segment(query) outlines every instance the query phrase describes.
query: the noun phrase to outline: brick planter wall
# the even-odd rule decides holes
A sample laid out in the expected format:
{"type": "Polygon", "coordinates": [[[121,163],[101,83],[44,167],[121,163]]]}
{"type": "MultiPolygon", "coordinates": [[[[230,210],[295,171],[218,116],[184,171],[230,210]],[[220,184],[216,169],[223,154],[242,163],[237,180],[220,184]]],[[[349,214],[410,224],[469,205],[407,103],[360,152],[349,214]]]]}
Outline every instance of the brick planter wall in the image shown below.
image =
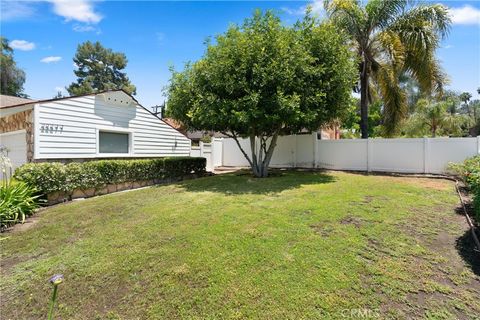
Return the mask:
{"type": "Polygon", "coordinates": [[[48,205],[52,205],[69,201],[75,199],[82,198],[86,198],[103,195],[126,190],[142,188],[143,187],[161,184],[166,184],[179,181],[193,179],[211,175],[213,174],[206,172],[208,173],[202,174],[192,174],[181,177],[174,179],[171,178],[163,179],[146,180],[133,182],[128,182],[116,184],[109,184],[98,188],[82,189],[77,189],[70,193],[62,192],[57,192],[51,193],[47,195],[47,201],[48,205]]]}

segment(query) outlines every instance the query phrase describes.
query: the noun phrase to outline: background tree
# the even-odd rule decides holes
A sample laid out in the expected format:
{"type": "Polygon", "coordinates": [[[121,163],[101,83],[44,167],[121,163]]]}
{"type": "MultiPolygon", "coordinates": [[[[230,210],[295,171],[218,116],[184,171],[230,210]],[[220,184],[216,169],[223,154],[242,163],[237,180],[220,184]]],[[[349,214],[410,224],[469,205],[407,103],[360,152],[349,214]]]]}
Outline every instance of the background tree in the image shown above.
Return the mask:
{"type": "Polygon", "coordinates": [[[463,92],[459,95],[459,99],[464,103],[463,108],[464,106],[464,109],[469,116],[471,116],[471,111],[469,107],[469,102],[472,97],[472,95],[468,92],[463,92]]]}
{"type": "Polygon", "coordinates": [[[77,68],[74,72],[78,80],[66,88],[70,95],[79,95],[93,93],[107,90],[122,89],[131,94],[136,94],[136,88],[129,80],[126,74],[122,71],[127,65],[127,59],[124,53],[114,52],[110,49],[103,47],[100,42],[93,43],[88,41],[78,46],[77,51],[73,60],[77,68]]]}
{"type": "Polygon", "coordinates": [[[251,19],[246,19],[242,26],[231,26],[224,34],[217,36],[215,44],[209,43],[205,55],[194,64],[188,64],[183,72],[173,72],[168,91],[168,114],[184,124],[190,129],[219,131],[234,139],[248,161],[255,176],[265,178],[268,174],[268,167],[279,135],[299,133],[302,129],[316,130],[321,126],[341,117],[348,107],[352,88],[355,80],[355,71],[352,56],[342,36],[330,25],[318,25],[316,21],[308,15],[304,20],[293,27],[288,27],[282,24],[279,18],[269,11],[263,14],[258,10],[251,19]],[[238,140],[242,137],[249,138],[251,154],[250,157],[238,140]]]}
{"type": "Polygon", "coordinates": [[[416,112],[412,114],[406,122],[405,127],[406,135],[410,137],[419,137],[428,136],[435,137],[439,135],[444,136],[461,136],[466,133],[468,118],[464,115],[452,111],[450,101],[437,101],[430,99],[420,99],[417,105],[416,112]]]}
{"type": "MultiPolygon", "coordinates": [[[[352,97],[351,103],[347,115],[342,119],[340,119],[340,126],[342,130],[341,138],[351,139],[352,138],[360,138],[360,99],[352,97]]],[[[369,137],[377,137],[381,136],[383,131],[382,118],[382,105],[380,101],[377,101],[370,105],[368,112],[368,131],[369,137]]]]}
{"type": "Polygon", "coordinates": [[[2,94],[21,97],[28,97],[23,91],[23,86],[25,82],[25,73],[22,69],[18,68],[14,59],[13,49],[9,46],[7,38],[0,37],[0,43],[1,47],[0,60],[1,73],[0,76],[0,93],[2,94]]]}
{"type": "Polygon", "coordinates": [[[406,73],[416,81],[421,89],[428,94],[441,91],[445,81],[445,77],[435,56],[435,50],[439,47],[440,41],[446,35],[450,25],[450,20],[446,7],[439,4],[411,6],[411,1],[405,0],[371,0],[363,7],[359,1],[353,0],[325,0],[325,6],[328,15],[334,23],[349,34],[355,51],[360,61],[358,67],[360,78],[359,86],[361,98],[361,124],[362,138],[368,138],[368,106],[375,98],[378,93],[383,101],[383,120],[386,134],[391,135],[395,133],[401,120],[407,115],[407,106],[405,93],[400,84],[400,77],[406,73]]]}

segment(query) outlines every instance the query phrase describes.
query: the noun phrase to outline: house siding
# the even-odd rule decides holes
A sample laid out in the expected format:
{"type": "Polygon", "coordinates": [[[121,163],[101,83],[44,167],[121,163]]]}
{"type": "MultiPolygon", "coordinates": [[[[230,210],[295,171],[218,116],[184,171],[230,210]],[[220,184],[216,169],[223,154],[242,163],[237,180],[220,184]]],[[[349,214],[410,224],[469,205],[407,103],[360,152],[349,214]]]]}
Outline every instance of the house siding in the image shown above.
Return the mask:
{"type": "MultiPolygon", "coordinates": [[[[118,156],[123,158],[138,157],[189,156],[191,141],[182,134],[165,123],[139,105],[129,105],[106,102],[99,96],[93,95],[36,104],[35,120],[37,136],[35,141],[39,144],[34,155],[36,159],[75,159],[108,158],[118,157],[114,155],[101,155],[97,153],[98,130],[125,130],[132,134],[130,154],[118,156]]],[[[129,99],[126,94],[122,99],[129,99]]]]}

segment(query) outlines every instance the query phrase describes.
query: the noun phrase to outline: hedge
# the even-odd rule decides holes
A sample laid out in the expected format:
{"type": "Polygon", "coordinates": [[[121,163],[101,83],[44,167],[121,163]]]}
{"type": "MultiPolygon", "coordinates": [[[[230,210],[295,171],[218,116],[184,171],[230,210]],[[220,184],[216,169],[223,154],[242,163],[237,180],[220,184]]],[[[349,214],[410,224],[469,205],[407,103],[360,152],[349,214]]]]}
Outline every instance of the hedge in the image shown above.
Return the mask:
{"type": "Polygon", "coordinates": [[[36,188],[43,195],[59,191],[69,193],[77,189],[101,188],[108,184],[114,184],[147,180],[158,180],[179,178],[192,173],[204,173],[206,166],[206,159],[198,157],[173,157],[169,158],[142,159],[128,160],[105,160],[91,161],[80,163],[75,162],[64,164],[56,162],[34,163],[29,163],[17,168],[14,174],[14,178],[36,188]]]}

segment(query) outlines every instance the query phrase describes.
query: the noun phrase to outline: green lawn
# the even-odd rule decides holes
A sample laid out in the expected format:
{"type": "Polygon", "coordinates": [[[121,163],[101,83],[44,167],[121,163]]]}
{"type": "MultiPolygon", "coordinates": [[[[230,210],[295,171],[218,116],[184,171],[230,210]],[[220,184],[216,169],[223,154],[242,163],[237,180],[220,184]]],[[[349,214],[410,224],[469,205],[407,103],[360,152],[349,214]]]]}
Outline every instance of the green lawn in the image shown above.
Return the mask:
{"type": "Polygon", "coordinates": [[[63,319],[146,319],[171,318],[208,319],[233,318],[285,319],[340,318],[345,315],[360,319],[361,311],[378,318],[472,319],[480,314],[480,263],[471,253],[470,240],[463,217],[455,212],[458,202],[452,182],[440,180],[400,178],[331,172],[278,172],[268,179],[254,179],[245,173],[208,177],[175,184],[104,196],[53,207],[40,213],[32,227],[1,234],[1,319],[45,319],[51,289],[47,279],[55,273],[64,273],[66,281],[60,286],[57,316],[63,319]]]}

